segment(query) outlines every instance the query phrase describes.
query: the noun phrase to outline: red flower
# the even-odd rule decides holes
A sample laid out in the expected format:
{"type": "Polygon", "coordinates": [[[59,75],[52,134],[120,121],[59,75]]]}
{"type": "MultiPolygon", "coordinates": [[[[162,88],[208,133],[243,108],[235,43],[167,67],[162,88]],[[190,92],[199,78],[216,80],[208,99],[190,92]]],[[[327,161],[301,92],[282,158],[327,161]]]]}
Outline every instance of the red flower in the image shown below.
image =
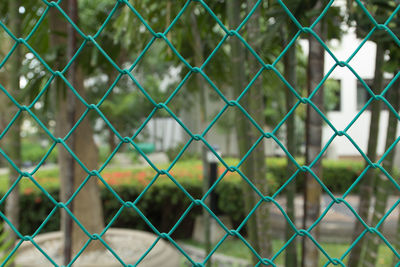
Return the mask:
{"type": "Polygon", "coordinates": [[[34,188],[27,188],[24,190],[24,194],[27,195],[31,194],[34,190],[32,189],[34,188]]]}

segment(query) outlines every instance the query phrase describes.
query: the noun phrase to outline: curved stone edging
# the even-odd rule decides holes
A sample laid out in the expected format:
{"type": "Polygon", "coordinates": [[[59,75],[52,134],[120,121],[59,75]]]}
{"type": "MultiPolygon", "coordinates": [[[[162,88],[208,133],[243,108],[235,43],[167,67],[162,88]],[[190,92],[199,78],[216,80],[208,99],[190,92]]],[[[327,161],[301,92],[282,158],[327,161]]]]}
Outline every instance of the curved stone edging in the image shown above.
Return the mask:
{"type": "MultiPolygon", "coordinates": [[[[113,248],[118,256],[122,259],[125,264],[135,264],[153,243],[158,236],[147,232],[127,229],[118,229],[114,228],[108,230],[104,238],[108,245],[113,248]]],[[[156,244],[139,265],[146,267],[156,267],[160,266],[167,267],[174,267],[178,266],[181,258],[176,249],[163,240],[159,240],[156,244]]],[[[25,242],[17,249],[16,265],[22,267],[38,267],[55,266],[30,242],[25,242]]],[[[84,251],[73,265],[79,267],[114,267],[123,265],[107,250],[85,253],[84,251]]],[[[61,246],[62,232],[53,232],[39,235],[33,239],[58,265],[62,265],[61,246]]]]}

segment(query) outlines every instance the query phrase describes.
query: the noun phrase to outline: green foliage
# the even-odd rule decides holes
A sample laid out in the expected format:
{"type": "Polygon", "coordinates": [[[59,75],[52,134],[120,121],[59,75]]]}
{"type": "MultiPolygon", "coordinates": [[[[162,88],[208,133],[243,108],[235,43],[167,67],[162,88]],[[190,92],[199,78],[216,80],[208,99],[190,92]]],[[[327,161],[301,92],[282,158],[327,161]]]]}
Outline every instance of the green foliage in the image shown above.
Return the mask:
{"type": "MultiPolygon", "coordinates": [[[[12,249],[13,245],[13,240],[11,239],[9,239],[10,233],[7,231],[6,230],[4,226],[4,223],[0,223],[0,262],[2,263],[6,262],[5,261],[8,256],[9,251],[12,249]]],[[[14,261],[14,257],[11,257],[8,261],[6,265],[1,265],[4,266],[11,266],[12,262],[14,261]]]]}
{"type": "MultiPolygon", "coordinates": [[[[163,232],[167,232],[171,229],[191,203],[189,198],[174,184],[168,180],[165,180],[160,183],[156,183],[144,196],[142,200],[138,202],[138,207],[156,228],[163,232]]],[[[196,216],[201,214],[201,210],[199,207],[195,207],[184,220],[183,224],[178,228],[174,235],[180,237],[189,237],[192,231],[195,217],[196,216]]],[[[188,192],[194,198],[201,198],[202,190],[202,185],[200,181],[183,180],[179,182],[188,192]]],[[[128,218],[122,218],[117,220],[118,227],[132,227],[146,230],[150,230],[144,221],[135,212],[129,212],[131,217],[136,217],[137,226],[132,226],[132,220],[125,220],[128,218]]],[[[125,200],[130,199],[136,199],[143,188],[138,187],[135,192],[129,185],[117,187],[117,192],[120,193],[125,194],[125,200]]],[[[116,210],[110,209],[104,202],[106,222],[113,216],[116,210]]]]}
{"type": "Polygon", "coordinates": [[[104,146],[99,146],[99,163],[101,164],[105,162],[108,158],[110,156],[111,152],[108,146],[102,145],[104,146]]]}
{"type": "MultiPolygon", "coordinates": [[[[250,260],[252,255],[250,251],[241,240],[233,238],[227,238],[221,245],[216,252],[226,255],[237,258],[250,260]]],[[[330,257],[338,258],[345,253],[348,248],[351,244],[349,243],[330,243],[321,241],[319,242],[330,257]]],[[[391,250],[384,244],[380,244],[379,249],[378,260],[379,266],[390,266],[392,259],[393,254],[391,250]]],[[[272,240],[273,251],[277,251],[285,245],[286,241],[279,239],[272,240]]],[[[193,240],[183,240],[182,243],[204,249],[204,244],[193,240]]],[[[327,257],[320,257],[318,266],[321,267],[326,266],[327,262],[327,257]]],[[[284,257],[277,257],[276,261],[273,262],[278,266],[284,266],[284,257]]],[[[297,245],[298,253],[301,253],[301,249],[300,244],[297,245]]],[[[348,257],[346,257],[343,262],[346,265],[348,261],[348,257]]]]}
{"type": "Polygon", "coordinates": [[[233,180],[228,183],[225,183],[223,187],[218,187],[218,207],[220,211],[229,216],[234,224],[240,223],[240,222],[244,217],[244,212],[243,187],[243,183],[238,179],[233,180]]]}
{"type": "MultiPolygon", "coordinates": [[[[172,162],[178,155],[184,147],[185,145],[186,144],[182,143],[177,144],[177,145],[166,150],[166,152],[165,152],[169,160],[170,161],[172,162]]],[[[188,151],[186,151],[185,150],[184,155],[185,160],[192,159],[196,159],[201,158],[199,157],[201,156],[196,153],[192,153],[188,151]]]]}
{"type": "MultiPolygon", "coordinates": [[[[322,164],[323,168],[323,178],[320,177],[322,181],[327,187],[331,192],[338,193],[344,193],[351,185],[361,173],[365,167],[363,161],[337,160],[323,160],[322,164]]],[[[277,179],[278,187],[284,184],[288,178],[286,175],[286,159],[280,159],[272,158],[274,159],[267,159],[268,169],[277,179]]],[[[304,192],[304,178],[301,172],[295,179],[297,192],[304,192]]],[[[303,164],[305,162],[302,160],[298,160],[299,164],[303,164]]],[[[353,193],[358,192],[356,187],[353,193]]]]}
{"type": "MultiPolygon", "coordinates": [[[[384,69],[390,73],[398,72],[398,61],[400,56],[398,38],[400,31],[399,15],[397,14],[386,26],[391,30],[381,29],[376,29],[369,39],[370,40],[382,44],[389,57],[385,61],[384,69]],[[395,37],[391,36],[390,31],[395,37]]],[[[348,1],[348,13],[347,23],[353,26],[356,26],[356,33],[359,38],[364,38],[371,31],[374,26],[373,22],[365,13],[358,4],[357,1],[348,1]]],[[[392,14],[399,2],[394,0],[373,0],[371,1],[363,2],[363,5],[374,19],[378,23],[383,24],[392,14]]]]}
{"type": "Polygon", "coordinates": [[[169,160],[172,161],[176,158],[182,149],[183,149],[184,145],[185,144],[181,143],[179,144],[174,147],[172,147],[166,150],[166,154],[169,160]]]}
{"type": "MultiPolygon", "coordinates": [[[[22,162],[29,162],[35,164],[39,163],[48,151],[48,149],[50,148],[41,146],[39,143],[35,143],[26,141],[22,141],[22,162]]],[[[52,152],[46,160],[47,163],[56,163],[57,161],[57,147],[55,147],[52,152]]]]}
{"type": "Polygon", "coordinates": [[[339,80],[329,79],[325,82],[324,93],[324,103],[325,109],[326,111],[339,110],[340,108],[340,90],[341,84],[339,80]]]}
{"type": "MultiPolygon", "coordinates": [[[[349,9],[348,23],[356,26],[356,33],[360,38],[364,38],[372,29],[374,25],[372,20],[367,16],[360,6],[357,1],[349,1],[348,7],[349,9]]],[[[374,18],[377,23],[384,23],[392,13],[395,9],[398,4],[396,0],[373,0],[368,2],[363,1],[363,5],[368,11],[370,15],[374,18]]],[[[393,42],[392,37],[384,30],[377,30],[371,37],[370,39],[375,42],[385,42],[386,44],[389,42],[393,42]]],[[[398,20],[394,19],[388,25],[395,34],[400,30],[398,20]]]]}
{"type": "MultiPolygon", "coordinates": [[[[171,182],[161,182],[152,186],[139,202],[138,207],[156,228],[163,232],[168,232],[176,222],[178,214],[182,215],[183,211],[190,205],[190,200],[184,195],[182,191],[171,182]]],[[[20,231],[24,235],[33,234],[55,206],[38,190],[25,190],[21,195],[20,231]]],[[[146,230],[150,230],[145,221],[135,212],[130,209],[125,209],[112,225],[111,227],[130,228],[146,230]]],[[[104,208],[105,222],[109,223],[121,207],[121,205],[112,193],[103,186],[101,189],[101,196],[104,208]]],[[[144,189],[143,185],[136,183],[120,185],[114,187],[118,195],[125,201],[134,201],[144,189]]],[[[176,235],[183,237],[189,237],[192,230],[195,216],[201,214],[200,208],[194,208],[184,221],[184,225],[177,230],[176,235]]],[[[202,187],[201,182],[183,181],[181,183],[194,198],[201,198],[202,187]]],[[[60,220],[60,213],[58,210],[45,225],[41,233],[59,230],[60,220]]],[[[58,201],[58,188],[51,187],[45,189],[58,201]]]]}

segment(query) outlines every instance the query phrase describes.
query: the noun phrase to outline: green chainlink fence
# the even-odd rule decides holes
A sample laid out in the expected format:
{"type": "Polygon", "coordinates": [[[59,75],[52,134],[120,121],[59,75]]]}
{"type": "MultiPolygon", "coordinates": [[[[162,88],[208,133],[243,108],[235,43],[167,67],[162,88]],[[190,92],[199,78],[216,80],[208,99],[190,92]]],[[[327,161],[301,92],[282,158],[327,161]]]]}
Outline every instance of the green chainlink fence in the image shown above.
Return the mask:
{"type": "MultiPolygon", "coordinates": [[[[79,188],[67,203],[58,203],[33,176],[56,145],[61,144],[90,176],[96,176],[116,198],[121,204],[121,209],[130,208],[137,212],[158,237],[153,244],[142,256],[134,266],[138,265],[160,239],[167,239],[194,266],[204,266],[228,236],[234,236],[240,239],[260,261],[257,265],[277,265],[273,262],[297,236],[306,236],[310,238],[327,259],[326,265],[331,264],[344,266],[343,260],[359,240],[368,232],[376,234],[400,260],[400,255],[382,234],[379,229],[387,217],[400,204],[400,199],[392,206],[375,227],[370,227],[345,199],[369,169],[379,169],[399,191],[400,187],[390,174],[380,164],[400,140],[400,136],[376,163],[371,161],[347,132],[350,128],[373,101],[383,101],[390,111],[400,118],[396,111],[385,98],[385,94],[398,78],[399,72],[380,94],[375,94],[357,73],[349,63],[376,30],[386,31],[398,46],[400,41],[388,26],[400,9],[399,4],[383,24],[377,22],[360,0],[355,1],[374,26],[354,52],[345,61],[341,61],[313,31],[314,26],[321,21],[335,0],[330,0],[319,16],[310,27],[303,27],[281,0],[276,0],[298,28],[298,32],[272,64],[266,64],[239,33],[263,1],[259,0],[236,29],[228,29],[204,0],[188,0],[164,32],[155,32],[131,3],[127,0],[116,0],[115,6],[110,12],[105,22],[94,36],[85,35],[60,6],[60,2],[41,0],[46,4],[46,8],[27,38],[20,38],[12,33],[2,21],[0,25],[15,42],[12,48],[0,65],[1,69],[19,45],[25,46],[43,65],[51,75],[50,81],[42,88],[39,94],[29,106],[19,104],[4,87],[0,86],[1,91],[17,106],[19,110],[0,136],[1,140],[22,112],[27,112],[40,126],[54,142],[50,149],[35,169],[30,172],[22,172],[0,147],[0,153],[13,168],[19,173],[19,177],[2,198],[0,204],[4,203],[6,198],[21,179],[26,178],[33,182],[48,198],[55,205],[53,210],[34,234],[23,236],[12,224],[1,211],[0,216],[21,239],[8,256],[2,266],[14,255],[23,242],[31,242],[54,266],[58,266],[55,262],[33,239],[41,230],[57,209],[65,209],[90,240],[100,240],[123,266],[133,266],[125,263],[102,238],[118,217],[119,211],[101,233],[90,234],[66,206],[80,190],[79,188]],[[257,144],[264,138],[273,139],[297,167],[296,171],[272,196],[264,196],[242,172],[238,169],[256,146],[253,146],[237,165],[231,166],[223,160],[204,137],[229,106],[237,107],[261,133],[257,144]],[[65,74],[68,68],[88,43],[92,43],[105,57],[119,73],[117,80],[125,75],[130,78],[149,101],[154,105],[154,109],[132,137],[121,136],[98,108],[112,91],[116,83],[111,86],[98,104],[87,103],[67,80],[65,74]],[[89,170],[85,166],[68,146],[66,140],[91,110],[95,110],[120,140],[120,145],[127,143],[131,144],[157,173],[137,199],[132,202],[123,200],[103,178],[101,173],[118,150],[113,152],[107,161],[97,170],[89,170]],[[289,48],[293,46],[300,35],[305,33],[313,35],[335,61],[325,77],[308,97],[301,97],[285,79],[276,67],[289,48]],[[311,100],[329,76],[338,67],[348,68],[362,84],[371,97],[365,105],[343,130],[338,130],[311,100]],[[226,34],[201,66],[191,66],[167,38],[168,33],[186,11],[191,4],[199,5],[207,11],[226,34]],[[330,127],[334,133],[313,162],[307,166],[301,166],[288,151],[276,135],[277,131],[300,104],[310,105],[330,127]],[[229,37],[237,37],[262,66],[256,75],[236,100],[229,100],[208,77],[203,70],[224,43],[229,37]],[[164,103],[156,103],[131,73],[139,61],[157,39],[163,39],[173,52],[190,71],[175,89],[164,103]],[[297,98],[297,102],[275,128],[270,132],[264,132],[262,128],[246,111],[239,102],[263,71],[273,71],[297,98]],[[129,69],[121,69],[107,54],[96,40],[118,8],[125,4],[153,37],[129,69]],[[190,76],[199,72],[226,104],[200,135],[192,133],[168,106],[171,101],[190,76]],[[33,36],[51,8],[57,8],[84,40],[75,55],[63,70],[53,70],[46,62],[27,42],[33,36]],[[359,152],[368,164],[364,170],[356,180],[340,198],[334,196],[317,175],[312,172],[311,168],[322,156],[336,136],[345,136],[359,152]],[[179,154],[167,169],[158,169],[137,145],[135,138],[159,109],[165,109],[191,137],[179,154]],[[307,229],[297,229],[275,198],[300,172],[309,172],[331,198],[330,202],[317,220],[307,229]],[[49,82],[59,76],[80,101],[86,106],[86,111],[65,138],[56,138],[31,110],[34,105],[50,86],[49,82]],[[205,204],[205,199],[228,172],[236,172],[253,188],[261,198],[237,229],[228,229],[214,213],[205,204]],[[200,199],[194,199],[169,171],[177,162],[187,148],[194,141],[204,143],[226,169],[219,177],[207,193],[200,199]],[[264,202],[272,202],[281,212],[295,233],[270,259],[262,258],[239,232],[258,206],[264,202]],[[178,186],[191,201],[191,204],[168,233],[160,233],[136,206],[138,202],[160,175],[166,175],[178,186]],[[195,261],[170,237],[185,217],[196,206],[202,206],[225,231],[225,235],[201,264],[195,261]],[[335,203],[344,203],[359,221],[364,225],[365,229],[340,258],[332,258],[310,233],[328,212],[335,203]]],[[[85,245],[72,260],[68,266],[72,265],[83,252],[85,245]]]]}

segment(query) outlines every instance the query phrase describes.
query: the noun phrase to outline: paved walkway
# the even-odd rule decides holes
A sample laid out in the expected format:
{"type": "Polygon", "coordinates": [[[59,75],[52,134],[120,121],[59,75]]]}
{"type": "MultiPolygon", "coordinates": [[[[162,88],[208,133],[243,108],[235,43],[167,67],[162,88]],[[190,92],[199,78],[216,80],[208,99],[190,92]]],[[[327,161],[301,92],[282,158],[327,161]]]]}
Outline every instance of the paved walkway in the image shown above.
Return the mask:
{"type": "Polygon", "coordinates": [[[0,175],[6,175],[8,172],[8,168],[0,168],[0,175]]]}
{"type": "MultiPolygon", "coordinates": [[[[214,253],[212,257],[212,266],[225,267],[249,267],[251,266],[250,262],[244,259],[233,257],[218,253],[214,253]]],[[[203,261],[205,256],[205,250],[190,245],[179,243],[179,244],[192,259],[197,262],[201,262],[203,261]]],[[[184,259],[184,266],[192,266],[190,262],[186,259],[184,259]]]]}
{"type": "MultiPolygon", "coordinates": [[[[55,169],[57,168],[57,164],[50,163],[48,164],[42,165],[40,168],[40,170],[44,170],[55,169]]],[[[0,175],[4,175],[8,174],[9,170],[9,168],[5,167],[7,168],[0,168],[0,175]]],[[[36,165],[34,166],[20,169],[24,172],[30,172],[36,168],[36,165]]]]}
{"type": "MultiPolygon", "coordinates": [[[[354,224],[356,218],[349,208],[345,204],[341,203],[339,204],[334,204],[324,218],[319,222],[321,236],[322,240],[330,242],[347,242],[351,241],[354,224]]],[[[274,206],[271,210],[271,221],[273,233],[276,237],[283,237],[284,230],[287,224],[285,219],[279,209],[274,206]]],[[[393,211],[385,221],[383,228],[383,232],[384,236],[389,239],[393,238],[396,229],[400,206],[393,211]]],[[[302,196],[297,196],[295,199],[295,206],[296,222],[295,224],[298,229],[302,229],[303,205],[303,200],[302,196]]],[[[357,211],[358,209],[358,196],[350,195],[344,199],[357,211]]],[[[323,195],[321,202],[321,211],[325,210],[332,200],[328,195],[323,195]]],[[[391,196],[389,198],[387,210],[394,205],[399,198],[399,196],[391,196]]],[[[278,198],[277,202],[286,210],[286,202],[284,198],[278,198]]]]}

